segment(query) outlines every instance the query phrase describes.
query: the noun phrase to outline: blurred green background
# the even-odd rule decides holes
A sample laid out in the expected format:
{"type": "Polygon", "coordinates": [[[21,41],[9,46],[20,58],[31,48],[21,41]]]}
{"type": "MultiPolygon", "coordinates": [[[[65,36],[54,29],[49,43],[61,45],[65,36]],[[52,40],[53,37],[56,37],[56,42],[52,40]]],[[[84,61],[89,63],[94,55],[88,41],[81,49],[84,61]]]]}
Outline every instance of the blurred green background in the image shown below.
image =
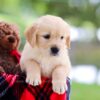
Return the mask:
{"type": "MultiPolygon", "coordinates": [[[[100,0],[0,0],[0,21],[4,20],[5,21],[12,23],[16,23],[19,27],[20,28],[21,42],[20,50],[22,50],[25,43],[25,38],[23,34],[25,29],[28,25],[33,23],[35,19],[39,17],[40,16],[47,14],[50,14],[62,17],[65,20],[73,27],[77,29],[79,33],[78,34],[78,38],[77,36],[76,40],[72,40],[71,45],[70,56],[72,63],[73,66],[78,65],[84,65],[82,64],[91,65],[95,65],[97,69],[97,76],[100,69],[100,0]],[[81,29],[81,31],[80,32],[79,29],[81,29]],[[82,30],[83,29],[86,31],[83,31],[82,30]],[[81,32],[82,31],[83,33],[81,34],[81,32]],[[85,32],[85,36],[84,34],[85,32]]],[[[95,81],[94,84],[88,85],[75,82],[72,82],[71,99],[72,100],[100,100],[100,94],[99,96],[100,91],[100,87],[95,81]]],[[[71,35],[74,36],[75,33],[73,31],[71,35]]]]}

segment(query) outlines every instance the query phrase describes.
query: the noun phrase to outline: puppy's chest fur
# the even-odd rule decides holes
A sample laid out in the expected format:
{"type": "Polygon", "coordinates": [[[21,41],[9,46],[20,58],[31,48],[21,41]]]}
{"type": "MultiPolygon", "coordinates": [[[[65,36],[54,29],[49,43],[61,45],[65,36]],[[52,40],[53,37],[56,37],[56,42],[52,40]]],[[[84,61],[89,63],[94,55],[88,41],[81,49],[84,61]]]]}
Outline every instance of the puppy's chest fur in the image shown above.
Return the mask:
{"type": "Polygon", "coordinates": [[[37,59],[38,63],[39,62],[41,69],[42,75],[45,76],[51,76],[51,73],[54,68],[57,64],[57,61],[55,65],[54,61],[48,58],[43,57],[45,58],[43,58],[42,56],[42,59],[37,59]]]}
{"type": "Polygon", "coordinates": [[[4,52],[0,53],[0,66],[6,71],[4,72],[11,73],[12,72],[15,67],[15,66],[17,63],[15,59],[7,52],[4,52]]]}
{"type": "MultiPolygon", "coordinates": [[[[22,70],[24,70],[28,68],[28,66],[25,66],[24,63],[28,62],[26,61],[32,59],[37,62],[40,66],[42,76],[45,76],[50,77],[51,76],[53,71],[55,68],[55,67],[60,66],[68,67],[66,66],[68,65],[69,67],[69,59],[66,51],[65,51],[59,56],[53,56],[45,53],[45,50],[44,52],[40,52],[42,51],[38,48],[33,48],[27,43],[24,48],[23,53],[22,51],[21,61],[20,61],[22,65],[22,70]]],[[[34,67],[36,66],[31,66],[34,67]]]]}
{"type": "Polygon", "coordinates": [[[65,65],[66,61],[61,59],[62,58],[58,56],[52,57],[53,56],[49,57],[51,56],[42,55],[38,53],[33,52],[33,56],[34,54],[33,59],[37,61],[40,65],[42,76],[45,76],[50,77],[52,73],[52,72],[56,66],[65,65]]]}

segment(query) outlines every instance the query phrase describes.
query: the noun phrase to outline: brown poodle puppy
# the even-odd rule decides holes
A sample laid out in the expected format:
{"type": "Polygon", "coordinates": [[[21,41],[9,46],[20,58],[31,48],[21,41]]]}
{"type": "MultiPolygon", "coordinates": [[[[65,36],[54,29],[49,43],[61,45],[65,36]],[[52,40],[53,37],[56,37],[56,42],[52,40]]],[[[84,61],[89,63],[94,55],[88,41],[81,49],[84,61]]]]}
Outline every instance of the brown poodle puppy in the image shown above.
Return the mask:
{"type": "Polygon", "coordinates": [[[20,72],[20,70],[18,62],[16,58],[17,57],[12,56],[11,53],[11,52],[15,50],[17,51],[17,50],[19,46],[20,41],[19,32],[17,26],[4,22],[0,22],[0,72],[5,72],[9,74],[9,73],[13,74],[17,74],[15,73],[20,72]]]}

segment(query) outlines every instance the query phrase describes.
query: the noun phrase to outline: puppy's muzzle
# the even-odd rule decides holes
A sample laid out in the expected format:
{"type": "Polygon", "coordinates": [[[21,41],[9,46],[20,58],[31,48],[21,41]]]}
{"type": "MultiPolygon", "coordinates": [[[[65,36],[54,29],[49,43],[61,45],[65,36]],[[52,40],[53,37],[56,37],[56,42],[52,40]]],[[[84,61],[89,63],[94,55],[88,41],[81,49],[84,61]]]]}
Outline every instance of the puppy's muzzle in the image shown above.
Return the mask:
{"type": "Polygon", "coordinates": [[[58,55],[59,50],[60,49],[55,46],[54,46],[52,47],[51,48],[51,54],[55,56],[58,55]]]}

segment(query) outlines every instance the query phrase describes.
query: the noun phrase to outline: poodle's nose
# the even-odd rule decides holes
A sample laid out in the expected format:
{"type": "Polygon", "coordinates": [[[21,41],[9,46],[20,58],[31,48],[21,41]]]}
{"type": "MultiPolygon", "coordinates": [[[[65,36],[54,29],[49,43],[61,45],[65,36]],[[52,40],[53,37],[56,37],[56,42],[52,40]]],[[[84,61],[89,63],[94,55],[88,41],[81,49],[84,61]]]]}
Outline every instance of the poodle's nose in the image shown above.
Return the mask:
{"type": "Polygon", "coordinates": [[[54,47],[51,47],[51,52],[54,56],[58,54],[59,50],[59,47],[58,49],[55,45],[54,47]]]}
{"type": "Polygon", "coordinates": [[[15,38],[13,37],[8,37],[8,41],[11,43],[14,43],[15,42],[15,38]]]}

